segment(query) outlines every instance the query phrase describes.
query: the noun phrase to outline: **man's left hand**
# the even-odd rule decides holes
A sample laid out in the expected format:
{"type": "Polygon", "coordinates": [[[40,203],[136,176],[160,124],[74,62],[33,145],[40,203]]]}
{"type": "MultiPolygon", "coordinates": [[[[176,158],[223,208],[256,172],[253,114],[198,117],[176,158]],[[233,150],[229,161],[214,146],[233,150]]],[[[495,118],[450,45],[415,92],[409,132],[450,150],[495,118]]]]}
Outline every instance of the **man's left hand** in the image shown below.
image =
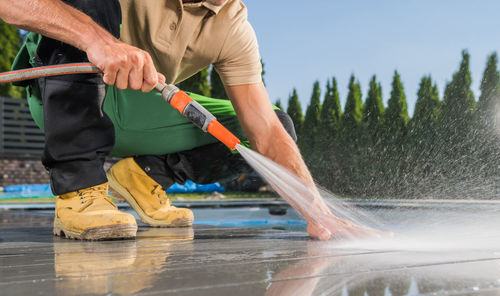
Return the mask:
{"type": "Polygon", "coordinates": [[[327,240],[335,238],[372,238],[391,237],[392,233],[385,232],[372,228],[358,225],[350,221],[336,217],[336,216],[327,214],[313,221],[308,221],[307,232],[312,238],[322,240],[327,240]]]}

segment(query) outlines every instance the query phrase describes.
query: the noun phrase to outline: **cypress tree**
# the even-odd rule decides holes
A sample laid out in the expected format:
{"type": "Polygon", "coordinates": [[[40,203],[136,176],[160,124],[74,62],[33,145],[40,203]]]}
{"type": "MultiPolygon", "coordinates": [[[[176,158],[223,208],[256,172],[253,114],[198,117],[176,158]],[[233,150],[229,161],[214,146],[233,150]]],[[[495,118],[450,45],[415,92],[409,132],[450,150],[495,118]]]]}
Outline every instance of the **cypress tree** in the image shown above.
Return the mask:
{"type": "Polygon", "coordinates": [[[488,58],[486,67],[484,71],[482,80],[481,81],[480,89],[481,93],[480,94],[478,104],[478,112],[484,120],[492,120],[495,114],[497,109],[500,102],[500,74],[497,68],[498,60],[497,54],[493,52],[488,58]]]}
{"type": "Polygon", "coordinates": [[[388,107],[384,114],[384,146],[382,150],[381,167],[383,168],[382,173],[384,180],[383,188],[384,194],[394,197],[401,196],[406,189],[405,183],[405,179],[407,168],[407,146],[405,142],[407,133],[407,124],[409,120],[406,98],[399,73],[395,71],[392,84],[392,88],[390,97],[388,101],[388,107]]]}
{"type": "Polygon", "coordinates": [[[327,82],[326,91],[320,115],[320,126],[318,130],[318,134],[317,143],[319,151],[318,154],[318,177],[319,175],[318,181],[322,184],[335,184],[335,174],[338,168],[338,164],[337,162],[339,145],[337,143],[336,139],[340,125],[340,120],[342,115],[338,90],[337,82],[335,78],[332,78],[331,83],[329,79],[327,82]]]}
{"type": "MultiPolygon", "coordinates": [[[[433,84],[431,76],[424,76],[421,80],[417,94],[417,99],[413,117],[410,123],[412,133],[418,132],[416,133],[424,132],[427,130],[435,129],[438,122],[441,104],[439,97],[438,89],[436,84],[433,84]]],[[[424,140],[422,137],[419,141],[424,140]]],[[[431,139],[433,142],[435,139],[431,139]]]]}
{"type": "Polygon", "coordinates": [[[382,100],[382,92],[381,85],[376,80],[375,74],[370,81],[368,93],[365,103],[363,111],[363,120],[364,129],[368,138],[368,143],[366,144],[372,145],[376,143],[378,139],[382,130],[384,107],[382,100]]]}
{"type": "Polygon", "coordinates": [[[360,160],[360,151],[359,147],[361,140],[361,125],[363,110],[362,96],[360,84],[356,80],[353,74],[351,75],[348,87],[348,93],[344,110],[342,115],[340,129],[338,135],[338,141],[339,147],[338,156],[338,162],[339,168],[337,171],[337,182],[333,184],[334,188],[329,188],[341,194],[348,195],[356,195],[360,194],[360,173],[363,169],[360,160]]]}
{"type": "Polygon", "coordinates": [[[427,198],[434,195],[435,188],[441,185],[435,180],[439,180],[438,171],[438,164],[435,160],[439,141],[439,135],[437,130],[441,107],[441,103],[437,86],[432,80],[431,76],[424,76],[421,80],[417,94],[417,99],[413,117],[408,124],[409,128],[408,148],[409,152],[409,159],[408,163],[412,165],[408,169],[410,178],[409,182],[410,184],[409,188],[414,188],[414,192],[409,192],[410,196],[418,198],[427,198]]]}
{"type": "Polygon", "coordinates": [[[475,109],[475,102],[474,95],[471,89],[471,74],[469,68],[469,64],[470,56],[467,51],[463,51],[459,70],[453,74],[452,80],[447,85],[445,89],[440,121],[439,166],[442,178],[441,183],[447,185],[440,194],[446,197],[454,197],[465,198],[467,188],[473,188],[477,184],[467,184],[473,176],[472,167],[475,161],[471,152],[473,148],[473,117],[475,109]]]}
{"type": "Polygon", "coordinates": [[[351,75],[348,87],[348,94],[344,111],[341,121],[342,128],[345,130],[345,135],[356,135],[362,120],[363,108],[361,89],[359,82],[356,82],[354,75],[351,75]]]}
{"type": "Polygon", "coordinates": [[[332,82],[330,86],[330,81],[327,81],[326,90],[325,96],[321,111],[320,118],[320,129],[323,136],[333,135],[339,127],[342,114],[338,90],[337,82],[335,78],[332,78],[332,82]]]}
{"type": "MultiPolygon", "coordinates": [[[[9,71],[14,60],[20,47],[21,41],[19,34],[18,29],[4,22],[0,18],[0,72],[4,72],[9,71]]],[[[16,87],[11,84],[0,84],[0,96],[16,98],[20,98],[24,96],[24,90],[20,87],[16,87]]]]}
{"type": "Polygon", "coordinates": [[[210,90],[210,85],[208,81],[208,67],[207,67],[189,78],[179,83],[179,88],[185,91],[191,92],[202,95],[207,97],[211,95],[210,90]]]}
{"type": "Polygon", "coordinates": [[[313,89],[310,101],[306,111],[302,133],[301,149],[305,155],[305,160],[310,159],[309,155],[313,154],[316,150],[318,128],[319,128],[321,108],[320,97],[320,89],[319,82],[317,81],[313,84],[313,89]]]}
{"type": "MultiPolygon", "coordinates": [[[[458,71],[454,74],[451,82],[447,84],[445,89],[441,120],[444,128],[451,132],[458,129],[467,127],[470,122],[471,115],[473,114],[475,107],[475,102],[474,95],[471,89],[471,82],[472,84],[471,74],[469,69],[470,59],[470,54],[466,51],[462,51],[462,60],[458,71]]],[[[451,137],[453,134],[449,134],[451,137]]]]}
{"type": "Polygon", "coordinates": [[[390,99],[388,101],[388,107],[386,111],[384,116],[385,120],[388,130],[388,132],[394,135],[400,133],[404,131],[409,120],[406,97],[405,95],[403,86],[400,77],[399,73],[395,71],[393,79],[390,99]]]}
{"type": "Polygon", "coordinates": [[[380,187],[377,181],[382,179],[380,173],[383,169],[382,164],[384,160],[381,159],[382,141],[384,106],[382,100],[382,92],[381,85],[376,80],[375,74],[370,80],[368,92],[363,111],[362,129],[362,140],[360,146],[360,159],[361,165],[364,169],[359,172],[361,180],[362,186],[365,190],[361,194],[365,196],[371,196],[380,194],[380,187]]]}
{"type": "Polygon", "coordinates": [[[289,98],[288,103],[287,113],[291,118],[294,124],[295,129],[296,133],[300,138],[302,134],[302,129],[304,118],[301,105],[295,88],[294,87],[292,94],[289,98]]]}
{"type": "Polygon", "coordinates": [[[215,69],[215,67],[212,67],[210,73],[210,97],[220,99],[224,99],[228,100],[229,99],[227,95],[223,84],[221,79],[219,75],[215,69]]]}
{"type": "Polygon", "coordinates": [[[497,67],[498,59],[495,52],[488,57],[486,67],[483,74],[480,87],[481,92],[479,97],[478,108],[475,116],[476,120],[475,129],[473,133],[474,139],[474,158],[479,162],[472,165],[475,169],[474,174],[481,182],[482,195],[487,196],[491,195],[491,192],[499,192],[500,160],[500,135],[497,130],[500,130],[500,123],[497,115],[500,109],[500,74],[497,67]]]}
{"type": "Polygon", "coordinates": [[[417,99],[413,117],[409,123],[409,130],[412,148],[417,153],[429,150],[438,140],[437,130],[441,108],[441,103],[437,86],[435,83],[433,84],[431,76],[424,76],[421,80],[417,94],[417,99]]]}

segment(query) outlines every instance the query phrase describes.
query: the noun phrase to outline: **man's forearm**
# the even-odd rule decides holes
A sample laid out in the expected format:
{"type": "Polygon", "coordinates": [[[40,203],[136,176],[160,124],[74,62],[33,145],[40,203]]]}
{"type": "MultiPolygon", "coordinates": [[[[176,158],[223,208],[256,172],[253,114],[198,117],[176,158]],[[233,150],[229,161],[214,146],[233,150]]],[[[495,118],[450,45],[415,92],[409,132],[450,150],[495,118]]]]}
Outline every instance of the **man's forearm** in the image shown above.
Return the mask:
{"type": "Polygon", "coordinates": [[[112,35],[95,23],[89,16],[66,4],[59,0],[2,0],[0,3],[0,18],[6,22],[20,28],[30,31],[36,32],[48,37],[59,40],[85,51],[89,45],[95,42],[115,39],[112,35]]]}
{"type": "MultiPolygon", "coordinates": [[[[291,202],[298,211],[307,218],[310,214],[317,215],[321,213],[330,214],[330,211],[320,196],[312,177],[308,169],[301,156],[299,149],[291,137],[287,133],[281,125],[280,123],[279,126],[273,127],[274,131],[272,133],[257,150],[260,153],[271,159],[282,166],[286,168],[299,177],[310,189],[310,196],[302,196],[302,198],[307,199],[307,204],[297,204],[293,201],[291,202]],[[312,212],[309,210],[315,210],[312,212]]],[[[283,197],[288,200],[287,196],[283,197]]]]}
{"type": "Polygon", "coordinates": [[[288,134],[277,117],[270,104],[265,87],[261,84],[247,85],[226,88],[232,101],[246,135],[252,145],[253,149],[289,170],[299,177],[310,189],[305,196],[301,196],[305,203],[297,203],[292,196],[283,193],[282,196],[307,219],[312,219],[314,215],[328,213],[330,212],[317,191],[315,185],[307,167],[302,159],[299,149],[293,140],[288,134]],[[315,209],[314,213],[306,209],[315,209]]]}
{"type": "Polygon", "coordinates": [[[307,167],[301,157],[299,149],[293,140],[283,128],[279,122],[275,122],[275,126],[272,127],[267,139],[262,138],[258,140],[259,144],[255,145],[257,151],[285,167],[293,172],[303,180],[310,186],[314,186],[314,181],[307,167]]]}
{"type": "Polygon", "coordinates": [[[121,42],[110,33],[93,21],[89,16],[59,0],[1,0],[0,5],[0,18],[13,25],[69,44],[86,52],[89,61],[97,66],[103,73],[103,81],[120,89],[130,88],[147,92],[151,91],[159,80],[165,80],[163,76],[157,73],[150,55],[144,51],[121,42]]]}

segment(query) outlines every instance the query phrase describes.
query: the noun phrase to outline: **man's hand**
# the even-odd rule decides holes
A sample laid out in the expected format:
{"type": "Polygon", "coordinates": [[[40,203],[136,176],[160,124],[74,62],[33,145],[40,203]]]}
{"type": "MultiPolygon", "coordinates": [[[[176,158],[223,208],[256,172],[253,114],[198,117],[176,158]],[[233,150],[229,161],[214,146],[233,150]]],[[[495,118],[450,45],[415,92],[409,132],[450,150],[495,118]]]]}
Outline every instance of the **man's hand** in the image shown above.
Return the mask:
{"type": "Polygon", "coordinates": [[[149,92],[155,87],[159,80],[165,80],[164,76],[157,73],[155,67],[149,54],[144,51],[126,44],[120,41],[92,20],[89,16],[59,0],[1,0],[0,5],[0,18],[6,22],[20,28],[37,33],[69,44],[86,52],[89,60],[104,72],[104,82],[122,89],[129,88],[149,92]]]}
{"type": "Polygon", "coordinates": [[[144,92],[149,92],[156,86],[159,80],[165,81],[164,76],[157,73],[150,55],[146,52],[117,40],[111,40],[111,42],[92,43],[86,50],[90,62],[96,65],[103,73],[103,79],[106,84],[113,85],[120,89],[130,88],[136,90],[140,90],[144,92]]]}
{"type": "Polygon", "coordinates": [[[312,221],[308,221],[307,232],[313,238],[321,240],[327,240],[335,238],[374,238],[389,237],[393,234],[384,232],[368,227],[360,226],[350,221],[338,218],[331,214],[329,215],[322,215],[316,218],[312,221]]]}

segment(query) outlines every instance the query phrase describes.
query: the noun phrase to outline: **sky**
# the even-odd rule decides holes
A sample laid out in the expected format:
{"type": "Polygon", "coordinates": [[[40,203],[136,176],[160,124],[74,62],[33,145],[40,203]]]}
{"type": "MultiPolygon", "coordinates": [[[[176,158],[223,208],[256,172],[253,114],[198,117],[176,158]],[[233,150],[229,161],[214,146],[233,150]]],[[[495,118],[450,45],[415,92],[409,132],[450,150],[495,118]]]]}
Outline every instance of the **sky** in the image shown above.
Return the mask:
{"type": "Polygon", "coordinates": [[[256,32],[266,72],[264,77],[271,101],[275,102],[279,97],[285,107],[291,90],[296,87],[304,112],[310,98],[314,81],[319,80],[322,87],[322,99],[327,79],[334,76],[338,82],[342,106],[346,103],[348,78],[353,73],[361,83],[364,101],[370,77],[375,74],[382,85],[384,103],[386,104],[390,94],[392,78],[396,69],[401,75],[407,97],[409,113],[413,114],[418,86],[422,76],[430,74],[439,87],[441,99],[446,84],[458,68],[462,50],[466,49],[471,55],[472,89],[478,98],[480,82],[488,55],[500,49],[500,0],[467,1],[463,0],[371,0],[311,0],[307,1],[287,0],[243,0],[248,9],[250,22],[256,32]]]}

